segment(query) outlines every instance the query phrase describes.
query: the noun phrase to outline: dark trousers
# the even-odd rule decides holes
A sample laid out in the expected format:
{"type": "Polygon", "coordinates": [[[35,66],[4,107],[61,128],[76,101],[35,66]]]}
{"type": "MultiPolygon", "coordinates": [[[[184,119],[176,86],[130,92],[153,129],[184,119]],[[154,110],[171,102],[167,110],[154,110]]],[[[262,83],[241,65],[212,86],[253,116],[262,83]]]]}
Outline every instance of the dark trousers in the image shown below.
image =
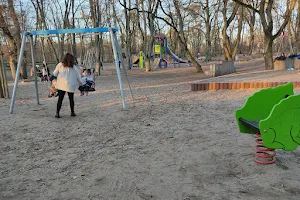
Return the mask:
{"type": "Polygon", "coordinates": [[[78,86],[80,87],[78,88],[81,92],[85,91],[89,91],[91,87],[92,83],[86,83],[86,84],[82,86],[78,86]]]}
{"type": "MultiPolygon", "coordinates": [[[[57,113],[59,113],[61,108],[62,104],[66,91],[58,90],[58,96],[57,109],[57,113]]],[[[67,91],[70,103],[71,113],[74,113],[74,93],[68,92],[67,91]]]]}

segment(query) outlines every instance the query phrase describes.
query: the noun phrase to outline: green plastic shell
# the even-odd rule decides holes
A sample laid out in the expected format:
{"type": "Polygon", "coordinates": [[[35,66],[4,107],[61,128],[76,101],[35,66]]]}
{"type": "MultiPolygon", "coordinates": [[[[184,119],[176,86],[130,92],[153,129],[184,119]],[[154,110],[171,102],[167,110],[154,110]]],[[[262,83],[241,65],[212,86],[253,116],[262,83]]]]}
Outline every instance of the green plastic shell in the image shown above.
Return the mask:
{"type": "Polygon", "coordinates": [[[278,86],[274,88],[271,88],[263,89],[255,93],[251,96],[248,99],[242,108],[236,111],[236,118],[240,132],[254,134],[258,132],[249,127],[242,124],[239,120],[239,118],[242,118],[248,120],[263,120],[267,118],[270,114],[274,106],[279,103],[282,99],[285,99],[286,95],[292,95],[294,94],[293,89],[293,84],[291,83],[286,83],[288,84],[278,86]]]}
{"type": "Polygon", "coordinates": [[[274,107],[267,118],[260,121],[259,126],[262,137],[263,142],[265,147],[269,148],[278,149],[283,149],[287,151],[291,151],[296,149],[300,144],[300,95],[293,95],[282,100],[276,105],[274,107]]]}

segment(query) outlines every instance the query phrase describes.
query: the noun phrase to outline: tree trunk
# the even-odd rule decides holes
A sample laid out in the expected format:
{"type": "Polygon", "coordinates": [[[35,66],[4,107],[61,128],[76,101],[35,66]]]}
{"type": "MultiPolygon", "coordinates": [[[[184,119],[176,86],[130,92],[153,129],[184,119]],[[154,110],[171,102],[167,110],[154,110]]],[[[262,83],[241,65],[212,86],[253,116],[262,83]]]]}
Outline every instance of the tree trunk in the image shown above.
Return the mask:
{"type": "Polygon", "coordinates": [[[230,49],[231,49],[230,45],[229,36],[227,34],[225,29],[223,27],[222,33],[223,41],[224,57],[225,60],[231,60],[232,58],[231,52],[230,49]]]}
{"type": "MultiPolygon", "coordinates": [[[[7,1],[8,5],[8,8],[14,25],[15,31],[16,31],[14,35],[14,39],[16,42],[18,50],[16,53],[20,54],[21,44],[22,39],[21,34],[20,25],[19,21],[18,16],[14,8],[14,2],[13,0],[9,0],[7,1]]],[[[27,75],[26,58],[26,52],[24,51],[22,63],[21,68],[21,78],[26,79],[27,79],[27,75]]]]}
{"type": "Polygon", "coordinates": [[[146,72],[147,72],[151,71],[150,60],[151,59],[147,59],[145,60],[145,64],[146,72]]]}
{"type": "MultiPolygon", "coordinates": [[[[145,11],[144,4],[145,3],[144,0],[141,0],[143,15],[144,30],[143,39],[143,51],[144,59],[145,61],[145,56],[147,52],[147,45],[148,47],[147,38],[147,28],[146,13],[143,11],[145,11]]],[[[149,65],[150,67],[150,62],[149,65]]],[[[146,66],[145,67],[146,69],[146,66]]]]}
{"type": "Polygon", "coordinates": [[[266,35],[265,33],[264,40],[264,52],[265,68],[266,70],[270,70],[274,69],[273,56],[273,41],[272,36],[266,35]]]}
{"type": "MultiPolygon", "coordinates": [[[[75,33],[73,33],[72,36],[72,53],[77,60],[77,53],[76,42],[75,33]]],[[[75,4],[74,0],[71,1],[72,13],[72,28],[75,29],[75,4]]]]}
{"type": "Polygon", "coordinates": [[[59,51],[59,57],[62,58],[64,54],[64,44],[65,34],[60,34],[62,35],[58,35],[58,39],[59,51]]]}
{"type": "Polygon", "coordinates": [[[252,55],[254,48],[254,43],[255,45],[254,40],[255,38],[254,33],[254,24],[252,25],[251,23],[250,25],[250,35],[249,50],[249,55],[252,55]]]}
{"type": "Polygon", "coordinates": [[[205,59],[206,61],[210,61],[211,59],[211,20],[209,4],[209,0],[206,0],[205,17],[205,23],[206,31],[205,35],[206,39],[206,57],[205,59]]]}
{"type": "Polygon", "coordinates": [[[179,39],[180,45],[182,48],[182,50],[188,54],[188,58],[192,63],[194,67],[195,67],[197,72],[199,72],[203,73],[203,71],[200,64],[197,62],[195,58],[189,50],[187,46],[187,40],[185,36],[184,27],[183,18],[181,14],[181,9],[182,11],[180,4],[177,0],[173,0],[174,5],[175,9],[178,18],[179,24],[178,22],[179,28],[179,32],[176,28],[175,32],[176,32],[179,39]]]}
{"type": "Polygon", "coordinates": [[[9,92],[7,82],[6,73],[6,69],[3,62],[3,54],[4,53],[0,52],[0,82],[1,80],[0,85],[0,98],[9,98],[9,92]]]}
{"type": "Polygon", "coordinates": [[[15,81],[16,75],[16,61],[15,63],[16,58],[15,54],[10,54],[9,57],[9,63],[11,71],[12,77],[15,81]]]}
{"type": "Polygon", "coordinates": [[[9,53],[9,63],[11,71],[12,77],[14,80],[16,77],[16,69],[17,53],[17,48],[16,44],[14,40],[8,36],[7,35],[8,43],[10,48],[9,53]]]}
{"type": "Polygon", "coordinates": [[[296,24],[296,26],[297,28],[295,37],[296,41],[296,52],[298,52],[299,54],[300,50],[300,0],[298,0],[297,4],[298,3],[297,15],[296,24]]]}
{"type": "Polygon", "coordinates": [[[290,54],[295,52],[295,46],[294,48],[295,44],[294,46],[295,36],[293,34],[291,26],[291,19],[290,19],[287,26],[288,34],[287,43],[289,51],[290,54]]]}
{"type": "MultiPolygon", "coordinates": [[[[3,91],[2,86],[0,83],[0,98],[4,98],[4,94],[3,91]]],[[[2,80],[2,72],[0,68],[0,77],[2,80]]],[[[0,65],[0,67],[1,67],[1,66],[0,65]]]]}
{"type": "MultiPolygon", "coordinates": [[[[146,16],[144,10],[145,12],[144,7],[144,0],[140,0],[142,1],[140,3],[139,0],[136,0],[136,7],[139,7],[139,4],[141,4],[143,14],[142,12],[142,17],[141,19],[138,11],[137,14],[137,23],[138,29],[142,38],[142,46],[141,44],[142,48],[141,49],[143,53],[143,55],[145,55],[147,48],[147,42],[146,37],[147,33],[147,29],[146,16]],[[144,21],[143,22],[144,27],[142,27],[140,20],[140,19],[144,21]]],[[[142,59],[145,60],[145,59],[146,58],[142,59]]],[[[143,65],[145,63],[144,61],[143,65]]]]}
{"type": "MultiPolygon", "coordinates": [[[[150,34],[150,40],[149,40],[147,53],[145,61],[150,63],[151,59],[151,55],[153,50],[154,42],[154,38],[153,36],[155,31],[154,22],[154,18],[152,13],[148,13],[148,19],[150,34]]],[[[152,71],[151,70],[151,66],[149,63],[148,67],[146,64],[146,72],[152,71]]]]}
{"type": "MultiPolygon", "coordinates": [[[[232,47],[229,36],[228,37],[227,31],[228,27],[235,17],[239,7],[239,5],[237,4],[234,5],[233,10],[229,18],[227,20],[227,12],[228,6],[227,8],[228,0],[223,0],[224,7],[222,11],[224,24],[223,27],[222,31],[223,41],[224,56],[225,60],[233,60],[234,58],[232,47]]],[[[239,38],[238,41],[239,43],[239,38]]]]}
{"type": "MultiPolygon", "coordinates": [[[[126,36],[125,43],[125,48],[127,60],[127,68],[130,69],[131,69],[132,64],[131,57],[131,38],[132,36],[130,28],[130,19],[131,21],[130,15],[130,11],[127,10],[127,0],[124,0],[123,2],[125,6],[124,10],[125,18],[125,38],[126,36]]],[[[131,9],[131,0],[129,0],[128,5],[128,9],[131,9]]]]}
{"type": "MultiPolygon", "coordinates": [[[[93,1],[95,0],[89,0],[90,11],[91,15],[92,24],[94,28],[99,27],[100,23],[100,19],[101,15],[99,5],[99,0],[93,1]]],[[[101,64],[102,66],[101,59],[101,46],[102,46],[99,35],[95,35],[95,44],[97,48],[97,52],[95,56],[96,56],[95,71],[97,75],[100,75],[101,73],[101,64]]]]}
{"type": "Polygon", "coordinates": [[[45,50],[44,38],[42,36],[41,38],[41,49],[42,53],[43,61],[46,61],[45,50]]]}
{"type": "Polygon", "coordinates": [[[210,24],[206,24],[206,35],[205,33],[206,39],[206,59],[204,60],[209,61],[211,60],[211,26],[210,24]]]}
{"type": "Polygon", "coordinates": [[[186,52],[189,60],[190,61],[192,62],[193,66],[194,67],[196,68],[196,72],[197,72],[203,73],[203,71],[200,64],[197,62],[195,58],[189,50],[187,46],[187,44],[179,33],[178,32],[179,45],[180,45],[182,50],[186,52]]]}
{"type": "MultiPolygon", "coordinates": [[[[98,75],[101,75],[101,69],[102,63],[101,58],[102,50],[101,52],[102,48],[102,38],[97,33],[96,38],[96,44],[98,51],[97,49],[96,58],[96,71],[98,75]]],[[[99,1],[97,0],[96,3],[96,27],[100,27],[101,19],[101,12],[99,6],[99,1]]]]}
{"type": "Polygon", "coordinates": [[[238,49],[242,48],[240,46],[241,35],[243,27],[243,7],[240,8],[240,13],[238,21],[238,32],[236,40],[234,46],[232,50],[232,60],[235,60],[235,56],[236,56],[238,49]]]}
{"type": "Polygon", "coordinates": [[[80,59],[82,65],[84,59],[84,55],[85,49],[83,37],[85,36],[80,36],[80,50],[81,48],[80,59]]]}

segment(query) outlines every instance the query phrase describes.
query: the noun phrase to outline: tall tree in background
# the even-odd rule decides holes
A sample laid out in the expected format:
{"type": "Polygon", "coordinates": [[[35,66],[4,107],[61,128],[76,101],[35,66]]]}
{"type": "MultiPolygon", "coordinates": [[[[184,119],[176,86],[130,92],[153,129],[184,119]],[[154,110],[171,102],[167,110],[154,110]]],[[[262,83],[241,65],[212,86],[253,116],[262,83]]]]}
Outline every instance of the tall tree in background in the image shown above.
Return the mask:
{"type": "Polygon", "coordinates": [[[5,15],[6,5],[1,5],[0,10],[0,27],[2,31],[8,42],[9,52],[9,63],[13,79],[15,79],[16,75],[16,70],[17,54],[18,50],[16,42],[12,33],[9,28],[9,25],[6,19],[5,20],[5,15]]]}
{"type": "MultiPolygon", "coordinates": [[[[254,33],[255,29],[256,13],[255,10],[247,8],[246,7],[247,12],[246,10],[247,13],[245,18],[247,23],[248,23],[250,29],[249,30],[250,37],[249,46],[249,54],[250,56],[253,52],[254,48],[254,42],[255,37],[254,33]]],[[[254,7],[257,7],[258,5],[258,0],[251,0],[250,4],[254,7]]]]}
{"type": "MultiPolygon", "coordinates": [[[[150,36],[149,37],[145,54],[145,67],[147,72],[150,71],[151,71],[151,57],[153,49],[154,42],[154,38],[153,36],[155,33],[155,21],[154,23],[159,5],[160,0],[148,0],[147,3],[148,9],[145,9],[146,5],[145,8],[143,4],[146,1],[142,1],[142,10],[140,10],[138,6],[134,7],[135,8],[130,8],[125,5],[119,0],[120,5],[122,5],[124,9],[128,11],[135,10],[139,13],[145,13],[145,16],[143,17],[144,19],[146,15],[147,20],[148,18],[147,22],[150,36]]],[[[145,35],[147,38],[147,33],[145,29],[145,35]]],[[[146,24],[144,20],[144,25],[146,24]]]]}
{"type": "Polygon", "coordinates": [[[144,0],[138,1],[140,0],[135,0],[135,5],[138,9],[136,13],[136,19],[139,33],[142,39],[142,41],[141,48],[144,53],[147,51],[147,29],[146,16],[144,11],[145,11],[144,5],[145,1],[144,0]],[[142,10],[142,13],[139,13],[138,10],[142,10]]]}
{"type": "MultiPolygon", "coordinates": [[[[46,13],[45,8],[46,6],[44,0],[34,1],[36,0],[31,0],[31,1],[36,12],[36,28],[39,30],[49,30],[48,26],[49,26],[46,21],[46,13]]],[[[51,37],[47,37],[46,40],[52,51],[55,57],[57,63],[58,61],[59,63],[60,58],[54,45],[54,43],[51,37]]],[[[41,37],[41,45],[43,57],[43,60],[46,60],[45,51],[45,46],[44,39],[45,38],[41,37]]]]}
{"type": "Polygon", "coordinates": [[[203,3],[199,2],[203,5],[201,5],[202,11],[200,11],[200,15],[203,19],[205,24],[205,38],[206,44],[205,49],[206,47],[205,54],[205,60],[207,61],[211,60],[212,52],[212,24],[213,20],[217,17],[218,11],[219,13],[220,2],[219,0],[215,3],[214,1],[209,0],[205,0],[205,3],[203,3]]]}
{"type": "MultiPolygon", "coordinates": [[[[71,22],[72,22],[71,26],[74,30],[75,28],[75,13],[76,15],[75,8],[75,0],[71,0],[71,5],[72,15],[71,22]]],[[[75,57],[76,59],[77,57],[76,41],[75,33],[71,34],[72,36],[72,53],[75,57]]]]}
{"type": "Polygon", "coordinates": [[[122,6],[123,5],[124,5],[124,9],[125,23],[125,53],[127,58],[127,63],[128,69],[130,69],[132,65],[131,56],[131,44],[132,38],[131,38],[133,34],[132,35],[132,31],[130,27],[131,19],[131,0],[128,0],[128,2],[127,4],[127,0],[123,0],[122,6]]]}
{"type": "MultiPolygon", "coordinates": [[[[187,39],[185,35],[184,27],[185,27],[183,14],[182,13],[183,10],[185,10],[181,2],[177,0],[173,0],[172,2],[166,1],[164,1],[165,5],[163,5],[162,1],[159,0],[160,5],[160,9],[166,17],[164,17],[156,16],[156,18],[161,20],[165,22],[167,24],[173,29],[174,29],[174,33],[177,35],[182,51],[186,52],[187,54],[188,59],[192,62],[194,67],[195,67],[197,72],[203,72],[203,71],[200,64],[195,58],[195,57],[191,52],[188,47],[187,43],[187,39]],[[175,9],[174,11],[172,8],[171,3],[172,3],[175,9]]],[[[191,4],[191,1],[190,1],[184,6],[187,7],[191,4]]]]}
{"type": "MultiPolygon", "coordinates": [[[[18,15],[14,7],[14,1],[12,0],[6,0],[8,1],[0,5],[0,28],[3,32],[8,42],[10,48],[9,51],[9,62],[13,78],[15,78],[16,74],[16,69],[17,57],[18,57],[21,46],[21,40],[22,42],[21,33],[20,23],[19,20],[18,15]]],[[[26,54],[24,51],[24,55],[21,66],[21,78],[25,79],[27,78],[26,61],[26,54]]]]}
{"type": "Polygon", "coordinates": [[[299,54],[300,50],[300,0],[297,1],[298,6],[297,10],[296,25],[295,35],[296,47],[296,52],[298,52],[299,54]]]}
{"type": "MultiPolygon", "coordinates": [[[[101,23],[101,17],[102,17],[100,9],[100,4],[99,0],[89,0],[90,12],[92,24],[94,28],[99,27],[100,27],[101,23]]],[[[95,37],[95,44],[98,49],[97,56],[96,64],[95,69],[97,74],[100,75],[101,73],[100,69],[102,64],[101,57],[102,51],[101,53],[102,45],[102,36],[101,38],[99,34],[96,34],[95,37]]]]}
{"type": "Polygon", "coordinates": [[[286,10],[284,16],[284,20],[283,22],[275,34],[273,34],[274,30],[274,24],[273,19],[272,12],[274,5],[274,0],[268,0],[270,1],[262,0],[261,0],[259,4],[259,8],[257,8],[250,4],[245,3],[241,0],[232,0],[242,5],[243,6],[253,10],[257,13],[259,14],[264,34],[264,51],[265,69],[267,70],[274,69],[273,56],[273,45],[274,41],[283,31],[288,23],[289,19],[290,21],[291,14],[295,6],[296,2],[296,0],[291,0],[287,1],[287,5],[286,10]]]}
{"type": "Polygon", "coordinates": [[[223,27],[222,32],[223,40],[224,56],[225,60],[234,60],[236,54],[239,46],[241,33],[242,27],[242,15],[239,16],[238,23],[238,31],[236,40],[234,44],[232,44],[233,39],[232,37],[230,38],[227,33],[227,30],[229,26],[233,21],[239,9],[239,5],[238,4],[234,4],[232,10],[233,8],[233,10],[229,18],[227,18],[227,11],[229,7],[228,4],[228,0],[223,0],[223,11],[222,9],[223,17],[223,27]]]}
{"type": "MultiPolygon", "coordinates": [[[[17,45],[18,53],[18,55],[20,51],[22,38],[21,37],[21,28],[18,15],[14,7],[14,0],[7,0],[8,4],[8,9],[10,14],[11,20],[12,18],[14,28],[14,32],[15,34],[13,35],[17,45]]],[[[26,52],[24,52],[23,59],[22,58],[21,73],[21,78],[26,79],[27,79],[27,75],[26,58],[26,52]]]]}
{"type": "Polygon", "coordinates": [[[156,17],[159,5],[159,1],[152,0],[148,0],[148,6],[147,15],[149,27],[150,36],[148,45],[148,49],[146,53],[146,57],[145,62],[146,71],[151,71],[151,63],[150,65],[151,57],[152,53],[154,44],[154,37],[153,37],[155,33],[155,24],[154,26],[155,17],[156,17]]]}

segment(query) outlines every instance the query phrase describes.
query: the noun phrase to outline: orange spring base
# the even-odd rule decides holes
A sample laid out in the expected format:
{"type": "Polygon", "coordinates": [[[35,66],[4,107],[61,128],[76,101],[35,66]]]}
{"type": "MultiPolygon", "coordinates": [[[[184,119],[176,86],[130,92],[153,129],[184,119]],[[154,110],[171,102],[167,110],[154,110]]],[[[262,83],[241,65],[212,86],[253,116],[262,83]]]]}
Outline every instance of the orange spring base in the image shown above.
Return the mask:
{"type": "Polygon", "coordinates": [[[258,134],[256,134],[256,144],[257,142],[256,149],[257,151],[255,153],[256,158],[254,160],[256,163],[261,164],[272,164],[276,162],[276,158],[275,157],[276,153],[275,153],[274,149],[266,148],[264,147],[263,142],[261,138],[261,136],[258,132],[258,134]]]}

